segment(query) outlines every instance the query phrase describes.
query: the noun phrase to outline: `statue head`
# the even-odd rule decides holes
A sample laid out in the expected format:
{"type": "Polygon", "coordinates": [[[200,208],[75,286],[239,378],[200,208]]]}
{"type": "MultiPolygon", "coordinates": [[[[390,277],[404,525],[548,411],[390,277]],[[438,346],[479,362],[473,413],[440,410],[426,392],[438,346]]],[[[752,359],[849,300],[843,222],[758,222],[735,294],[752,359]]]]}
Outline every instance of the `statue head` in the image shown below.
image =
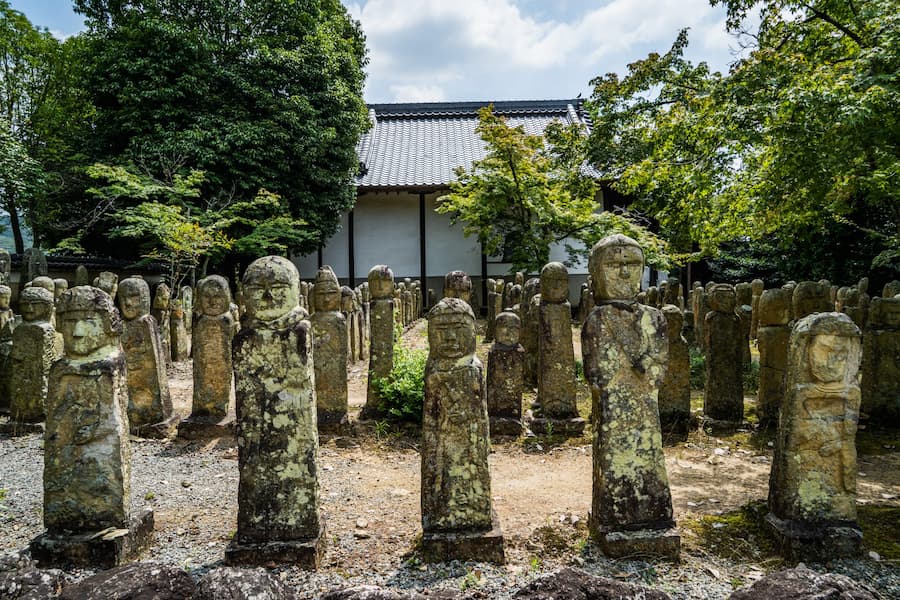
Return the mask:
{"type": "Polygon", "coordinates": [[[765,283],[760,279],[755,279],[751,281],[751,287],[752,295],[760,296],[764,290],[765,283]]]}
{"type": "Polygon", "coordinates": [[[37,286],[31,286],[23,290],[19,296],[19,307],[23,320],[27,322],[31,322],[48,321],[52,314],[54,303],[53,294],[45,288],[37,286]]]}
{"type": "Polygon", "coordinates": [[[339,311],[341,308],[341,288],[338,279],[330,266],[321,266],[317,272],[313,289],[314,299],[313,305],[316,311],[339,311]]]}
{"type": "Polygon", "coordinates": [[[505,311],[497,315],[495,322],[495,338],[497,343],[508,346],[514,346],[519,344],[521,323],[520,318],[514,313],[509,311],[505,311]]]}
{"type": "Polygon", "coordinates": [[[11,263],[11,259],[10,255],[8,251],[4,249],[0,249],[0,275],[7,275],[10,273],[11,263]]]}
{"type": "Polygon", "coordinates": [[[128,277],[121,282],[118,286],[117,301],[123,318],[128,321],[144,316],[149,314],[151,306],[149,285],[144,279],[136,277],[128,277]]]}
{"type": "Polygon", "coordinates": [[[528,305],[535,296],[541,293],[541,279],[537,278],[530,278],[525,283],[520,292],[517,289],[515,298],[511,289],[510,294],[510,306],[521,303],[523,306],[528,305]]]}
{"type": "Polygon", "coordinates": [[[514,276],[514,283],[520,285],[524,285],[525,279],[524,272],[520,271],[517,271],[514,276]]]}
{"type": "Polygon", "coordinates": [[[456,270],[450,272],[445,275],[444,292],[444,297],[451,298],[458,298],[468,301],[472,290],[472,283],[467,273],[460,270],[456,270]]]}
{"type": "Polygon", "coordinates": [[[258,259],[250,264],[244,274],[243,280],[246,308],[249,317],[263,322],[273,321],[291,312],[299,307],[299,273],[294,263],[286,258],[278,256],[269,256],[258,259]]]}
{"type": "Polygon", "coordinates": [[[855,383],[861,354],[860,330],[848,316],[842,313],[830,312],[821,312],[805,316],[796,323],[791,334],[789,368],[795,368],[795,372],[790,376],[796,378],[793,383],[813,383],[825,386],[850,385],[855,383]]]}
{"type": "Polygon", "coordinates": [[[428,335],[431,357],[436,359],[455,360],[474,354],[476,346],[474,313],[468,303],[458,298],[443,298],[428,314],[428,335]]]}
{"type": "Polygon", "coordinates": [[[751,284],[745,282],[741,282],[734,285],[736,298],[736,302],[738,306],[746,305],[750,306],[752,303],[752,289],[751,284]]]}
{"type": "Polygon", "coordinates": [[[231,304],[231,296],[229,284],[225,277],[218,275],[210,275],[199,281],[197,285],[197,306],[200,312],[204,315],[212,317],[220,316],[229,312],[231,304]]]}
{"type": "Polygon", "coordinates": [[[165,282],[161,282],[156,287],[153,299],[152,307],[157,310],[165,310],[169,309],[171,298],[171,289],[165,282]]]}
{"type": "Polygon", "coordinates": [[[644,257],[642,249],[636,241],[621,234],[615,234],[602,239],[592,247],[589,262],[589,269],[592,280],[592,291],[596,301],[613,300],[633,300],[640,291],[644,265],[644,257]]]}
{"type": "Polygon", "coordinates": [[[394,278],[392,270],[387,265],[375,265],[370,271],[368,275],[368,282],[369,292],[372,299],[388,299],[393,297],[394,287],[394,278]]]}
{"type": "Polygon", "coordinates": [[[53,281],[50,277],[46,276],[39,276],[34,278],[31,282],[31,286],[36,287],[44,288],[51,292],[52,295],[55,291],[55,286],[53,281]]]}
{"type": "Polygon", "coordinates": [[[829,312],[834,309],[830,301],[830,284],[824,285],[818,282],[804,281],[796,285],[793,291],[792,302],[793,318],[798,319],[810,314],[818,312],[829,312]]]}
{"type": "Polygon", "coordinates": [[[12,292],[9,286],[0,284],[0,309],[5,310],[9,309],[11,297],[12,292]]]}
{"type": "Polygon", "coordinates": [[[661,309],[666,319],[668,336],[674,338],[680,336],[683,329],[685,317],[683,313],[676,305],[666,304],[661,309]]]}
{"type": "Polygon", "coordinates": [[[348,286],[340,286],[340,310],[343,312],[348,314],[354,310],[354,306],[353,302],[354,298],[353,290],[348,286]]]}
{"type": "Polygon", "coordinates": [[[561,303],[568,300],[568,273],[566,268],[561,262],[551,262],[542,267],[540,278],[540,286],[542,301],[549,303],[561,303]]]}
{"type": "Polygon", "coordinates": [[[895,330],[900,328],[900,295],[890,298],[881,298],[877,297],[872,300],[870,311],[869,326],[874,328],[895,330]]]}
{"type": "Polygon", "coordinates": [[[734,288],[728,284],[715,284],[708,290],[709,298],[709,306],[711,310],[724,313],[734,313],[736,308],[736,296],[734,288]]]}
{"type": "Polygon", "coordinates": [[[99,274],[95,281],[95,286],[107,293],[110,297],[115,298],[117,294],[118,280],[118,275],[112,272],[104,271],[99,274]]]}
{"type": "Polygon", "coordinates": [[[764,289],[760,297],[758,307],[758,320],[759,326],[766,326],[787,325],[791,319],[791,304],[792,296],[791,291],[783,288],[764,289]]]}
{"type": "Polygon", "coordinates": [[[55,299],[59,298],[61,294],[67,290],[69,286],[67,280],[63,278],[53,278],[54,288],[54,295],[55,299]]]}
{"type": "Polygon", "coordinates": [[[118,337],[122,332],[122,323],[111,297],[100,289],[89,286],[77,286],[63,293],[58,303],[57,321],[64,340],[66,355],[70,357],[87,357],[102,352],[106,353],[115,348],[118,342],[118,337]]]}

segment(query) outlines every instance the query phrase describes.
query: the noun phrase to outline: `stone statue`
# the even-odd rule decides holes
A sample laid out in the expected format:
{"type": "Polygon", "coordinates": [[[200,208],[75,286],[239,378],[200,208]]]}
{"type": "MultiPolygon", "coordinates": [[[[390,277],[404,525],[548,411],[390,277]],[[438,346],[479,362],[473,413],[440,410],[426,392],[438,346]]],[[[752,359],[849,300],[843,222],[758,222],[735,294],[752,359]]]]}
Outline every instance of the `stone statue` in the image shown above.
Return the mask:
{"type": "Polygon", "coordinates": [[[674,530],[671,496],[663,452],[658,403],[659,385],[663,382],[667,361],[666,320],[659,310],[636,302],[644,266],[643,251],[636,241],[619,233],[602,239],[591,250],[589,265],[596,305],[581,330],[585,375],[590,385],[593,399],[593,491],[589,530],[607,556],[618,557],[638,553],[648,553],[678,557],[681,539],[674,530]]]}
{"type": "Polygon", "coordinates": [[[874,422],[878,422],[883,425],[896,426],[900,421],[900,297],[882,298],[872,298],[863,336],[863,345],[861,374],[862,410],[874,422]]]}
{"type": "Polygon", "coordinates": [[[445,298],[460,298],[471,305],[472,285],[471,278],[463,271],[457,270],[449,272],[445,276],[443,294],[445,298]]]}
{"type": "Polygon", "coordinates": [[[150,313],[150,290],[146,281],[136,277],[128,277],[118,285],[118,304],[125,324],[121,341],[127,362],[127,379],[129,392],[128,416],[132,433],[146,437],[169,437],[176,424],[169,390],[159,326],[150,313]]]}
{"type": "Polygon", "coordinates": [[[659,389],[658,402],[661,427],[685,431],[690,425],[690,358],[687,340],[682,335],[684,319],[682,312],[675,305],[667,304],[661,309],[667,323],[667,351],[668,359],[665,378],[659,389]]]}
{"type": "Polygon", "coordinates": [[[11,392],[10,385],[12,370],[11,356],[13,341],[13,332],[17,324],[16,317],[10,307],[11,289],[6,285],[0,283],[0,413],[8,413],[10,409],[11,392]]]}
{"type": "Polygon", "coordinates": [[[387,265],[375,265],[368,274],[368,282],[370,297],[370,353],[366,404],[361,411],[360,418],[365,419],[375,418],[381,415],[377,390],[374,385],[374,380],[387,377],[393,369],[393,346],[394,340],[393,317],[394,306],[393,293],[393,273],[387,265]]]}
{"type": "Polygon", "coordinates": [[[831,312],[811,314],[797,321],[791,333],[785,401],[782,408],[769,486],[769,514],[767,518],[789,559],[822,561],[858,553],[862,534],[856,523],[856,480],[857,468],[855,438],[859,418],[860,394],[857,378],[861,350],[859,329],[846,314],[831,312]]]}
{"type": "Polygon", "coordinates": [[[429,355],[425,370],[425,396],[423,408],[421,463],[421,498],[423,533],[422,548],[424,557],[429,561],[474,560],[503,563],[504,559],[503,538],[492,510],[490,471],[488,461],[490,448],[488,415],[481,362],[476,356],[475,318],[470,306],[460,298],[451,297],[442,299],[428,314],[429,355]]]}
{"type": "Polygon", "coordinates": [[[751,339],[757,339],[758,325],[758,307],[760,298],[765,288],[764,282],[760,279],[754,279],[751,283],[751,331],[750,335],[751,339]]]}
{"type": "Polygon", "coordinates": [[[740,320],[740,337],[742,365],[746,366],[750,364],[751,360],[750,340],[751,336],[752,320],[752,289],[751,284],[744,282],[736,283],[734,287],[736,302],[735,312],[740,320]]]}
{"type": "Polygon", "coordinates": [[[515,313],[505,311],[498,314],[496,318],[496,339],[489,350],[487,373],[487,397],[491,436],[506,435],[518,436],[523,432],[522,413],[524,349],[519,342],[521,322],[515,313]]]}
{"type": "Polygon", "coordinates": [[[10,281],[11,263],[11,258],[9,252],[4,249],[0,249],[0,285],[9,285],[10,281]]]}
{"type": "Polygon", "coordinates": [[[712,310],[706,316],[704,322],[706,357],[706,380],[704,394],[704,419],[710,424],[727,428],[740,425],[743,421],[742,359],[743,361],[741,318],[735,313],[736,303],[734,288],[727,284],[714,284],[705,295],[712,310]]]}
{"type": "Polygon", "coordinates": [[[568,299],[568,273],[563,263],[551,262],[542,268],[540,282],[540,303],[538,309],[538,382],[537,402],[539,407],[535,412],[535,417],[530,423],[530,428],[537,433],[553,432],[568,436],[580,437],[583,433],[585,420],[579,417],[576,401],[575,361],[571,327],[571,309],[568,299]]]}
{"type": "Polygon", "coordinates": [[[246,309],[246,322],[234,340],[233,353],[234,360],[239,459],[238,524],[236,534],[225,554],[229,563],[258,564],[289,562],[313,570],[319,565],[324,543],[324,520],[320,514],[317,464],[318,444],[312,338],[307,312],[299,306],[300,280],[296,266],[284,257],[268,256],[256,260],[248,266],[243,278],[246,309]]]}
{"type": "Polygon", "coordinates": [[[25,250],[23,256],[23,281],[31,281],[40,276],[46,276],[48,273],[48,267],[46,257],[43,251],[39,248],[32,247],[25,250]]]}
{"type": "Polygon", "coordinates": [[[53,296],[51,292],[42,287],[33,286],[23,290],[19,296],[19,308],[22,314],[23,323],[15,328],[12,334],[10,395],[11,399],[10,410],[12,421],[22,423],[34,423],[42,421],[45,415],[45,403],[48,391],[48,376],[51,365],[62,353],[61,341],[50,321],[53,313],[53,296]]]}
{"type": "Polygon", "coordinates": [[[539,278],[531,278],[526,283],[521,294],[516,294],[515,304],[510,306],[508,310],[519,315],[522,323],[521,334],[521,342],[525,351],[524,377],[525,383],[529,388],[537,388],[539,351],[539,309],[541,300],[540,295],[541,282],[539,278]]]}
{"type": "Polygon", "coordinates": [[[233,379],[232,340],[234,332],[234,320],[230,309],[231,295],[228,281],[220,275],[211,275],[200,280],[197,285],[196,323],[192,329],[193,365],[193,390],[191,415],[179,425],[179,436],[190,438],[217,437],[231,433],[234,420],[229,411],[233,379]]]}
{"type": "Polygon", "coordinates": [[[317,272],[314,290],[313,303],[315,311],[311,318],[313,335],[316,396],[319,431],[342,431],[348,424],[348,398],[347,375],[348,350],[347,335],[347,321],[345,315],[340,311],[341,299],[341,288],[337,278],[330,266],[323,266],[317,272]]]}
{"type": "Polygon", "coordinates": [[[787,368],[787,356],[790,331],[792,291],[784,288],[765,289],[760,297],[758,305],[758,328],[757,333],[760,371],[759,376],[759,387],[757,397],[757,412],[762,426],[777,425],[779,412],[784,396],[784,379],[787,368]]]}
{"type": "Polygon", "coordinates": [[[89,276],[87,269],[84,265],[79,265],[76,267],[75,278],[75,286],[83,286],[90,285],[90,281],[89,276]]]}
{"type": "Polygon", "coordinates": [[[819,282],[803,281],[796,285],[793,292],[792,303],[793,319],[798,320],[810,314],[821,312],[829,312],[833,310],[833,304],[830,300],[830,284],[823,284],[819,282]]]}
{"type": "Polygon", "coordinates": [[[496,280],[492,278],[488,278],[486,284],[487,293],[486,298],[486,306],[487,310],[486,321],[486,327],[483,342],[488,344],[494,340],[495,328],[495,320],[497,315],[495,301],[497,296],[496,287],[496,280]]]}
{"type": "Polygon", "coordinates": [[[164,281],[157,285],[153,298],[151,309],[151,314],[157,322],[159,329],[161,338],[163,355],[166,363],[171,363],[172,352],[171,335],[171,289],[164,281]]]}
{"type": "Polygon", "coordinates": [[[44,492],[43,519],[47,532],[32,542],[32,553],[41,563],[115,566],[141,548],[153,527],[152,511],[145,509],[133,517],[130,496],[130,452],[127,404],[126,361],[119,342],[123,326],[112,299],[102,290],[88,286],[80,286],[64,292],[59,300],[58,315],[66,353],[51,368],[44,444],[44,492]]]}
{"type": "Polygon", "coordinates": [[[111,272],[105,271],[100,273],[94,281],[94,286],[106,292],[112,298],[115,300],[117,295],[118,281],[118,275],[111,272]]]}

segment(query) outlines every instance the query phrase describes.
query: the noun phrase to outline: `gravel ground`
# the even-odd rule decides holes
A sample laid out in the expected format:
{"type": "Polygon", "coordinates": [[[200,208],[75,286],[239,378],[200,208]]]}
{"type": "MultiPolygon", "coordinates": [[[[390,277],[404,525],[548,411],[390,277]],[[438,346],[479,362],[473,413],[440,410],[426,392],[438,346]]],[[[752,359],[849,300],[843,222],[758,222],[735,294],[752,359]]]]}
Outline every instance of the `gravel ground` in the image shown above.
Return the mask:
{"type": "MultiPolygon", "coordinates": [[[[408,552],[418,532],[418,491],[414,488],[418,459],[417,452],[364,443],[363,447],[338,448],[332,440],[321,447],[323,511],[328,523],[328,550],[323,568],[315,574],[292,568],[275,568],[280,577],[310,597],[330,589],[369,584],[401,590],[466,590],[481,598],[506,598],[536,577],[561,566],[574,565],[594,574],[662,589],[674,598],[695,599],[727,598],[734,589],[762,577],[769,567],[750,563],[735,563],[695,550],[685,551],[679,564],[633,560],[609,560],[595,553],[589,545],[555,551],[535,543],[535,536],[509,535],[509,564],[505,566],[453,562],[422,566],[408,552]]],[[[156,516],[155,541],[141,559],[182,567],[198,576],[219,564],[236,523],[237,464],[235,448],[229,443],[205,443],[165,442],[134,439],[133,443],[132,494],[134,507],[152,505],[156,516]]],[[[19,550],[42,531],[41,518],[42,439],[37,434],[14,438],[0,437],[0,487],[8,491],[0,504],[0,551],[19,550]]],[[[900,598],[900,571],[895,564],[865,559],[836,561],[827,565],[808,565],[817,570],[842,573],[879,591],[884,598],[900,598]]],[[[584,519],[573,515],[561,515],[555,529],[576,537],[583,533],[584,519]]],[[[75,571],[71,575],[78,580],[90,571],[75,571]]],[[[504,447],[500,456],[521,450],[504,447]]],[[[577,447],[568,453],[581,454],[577,447]]]]}

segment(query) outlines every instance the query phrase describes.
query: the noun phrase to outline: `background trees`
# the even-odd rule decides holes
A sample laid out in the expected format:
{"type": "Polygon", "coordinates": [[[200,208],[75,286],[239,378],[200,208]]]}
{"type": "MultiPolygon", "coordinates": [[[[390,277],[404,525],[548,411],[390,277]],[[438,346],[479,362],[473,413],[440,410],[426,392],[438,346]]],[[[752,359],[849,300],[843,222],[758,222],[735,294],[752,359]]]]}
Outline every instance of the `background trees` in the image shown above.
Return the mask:
{"type": "Polygon", "coordinates": [[[728,7],[728,26],[747,45],[744,57],[736,61],[727,75],[711,73],[704,64],[692,65],[681,57],[688,38],[684,31],[665,55],[654,54],[629,66],[626,77],[610,74],[596,79],[590,105],[596,126],[591,135],[591,156],[600,169],[616,179],[615,188],[638,199],[637,205],[660,221],[663,235],[681,251],[713,255],[724,241],[765,240],[772,261],[803,255],[808,264],[793,263],[792,277],[836,276],[854,278],[873,267],[887,277],[900,273],[900,168],[898,105],[900,101],[900,17],[892,0],[824,0],[809,2],[778,0],[763,3],[758,31],[741,30],[745,15],[757,3],[746,0],[712,0],[728,7]],[[846,256],[867,255],[847,272],[846,256]]]}

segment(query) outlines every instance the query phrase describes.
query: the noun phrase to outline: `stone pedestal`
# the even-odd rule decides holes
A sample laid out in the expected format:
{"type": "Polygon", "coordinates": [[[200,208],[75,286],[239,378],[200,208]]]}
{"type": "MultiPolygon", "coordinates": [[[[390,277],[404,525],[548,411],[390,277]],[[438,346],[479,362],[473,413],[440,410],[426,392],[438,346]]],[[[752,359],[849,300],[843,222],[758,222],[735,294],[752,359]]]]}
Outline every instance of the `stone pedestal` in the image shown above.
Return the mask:
{"type": "Polygon", "coordinates": [[[271,564],[290,564],[306,570],[317,570],[325,553],[327,539],[325,533],[325,524],[324,519],[320,519],[320,529],[318,535],[312,538],[300,540],[281,540],[250,542],[241,542],[235,537],[225,551],[225,562],[232,565],[246,565],[267,566],[271,564]]]}
{"type": "Polygon", "coordinates": [[[452,560],[484,562],[498,564],[505,564],[505,541],[499,526],[499,522],[494,513],[491,529],[485,531],[463,532],[423,532],[420,550],[424,562],[448,562],[452,560]]]}
{"type": "Polygon", "coordinates": [[[664,528],[657,529],[642,529],[634,531],[600,531],[594,537],[605,556],[612,558],[622,558],[643,555],[652,555],[677,560],[680,554],[680,535],[675,528],[664,528]]]}
{"type": "Polygon", "coordinates": [[[73,533],[61,532],[46,532],[33,539],[29,547],[33,559],[43,568],[61,568],[73,566],[109,569],[126,563],[135,558],[150,545],[154,524],[154,517],[151,509],[146,508],[130,519],[128,528],[116,528],[112,527],[98,531],[73,533]]]}
{"type": "Polygon", "coordinates": [[[817,524],[781,519],[770,512],[764,520],[776,540],[779,551],[789,562],[813,562],[826,563],[836,558],[855,557],[861,555],[863,534],[856,522],[848,522],[841,524],[817,524]]]}

